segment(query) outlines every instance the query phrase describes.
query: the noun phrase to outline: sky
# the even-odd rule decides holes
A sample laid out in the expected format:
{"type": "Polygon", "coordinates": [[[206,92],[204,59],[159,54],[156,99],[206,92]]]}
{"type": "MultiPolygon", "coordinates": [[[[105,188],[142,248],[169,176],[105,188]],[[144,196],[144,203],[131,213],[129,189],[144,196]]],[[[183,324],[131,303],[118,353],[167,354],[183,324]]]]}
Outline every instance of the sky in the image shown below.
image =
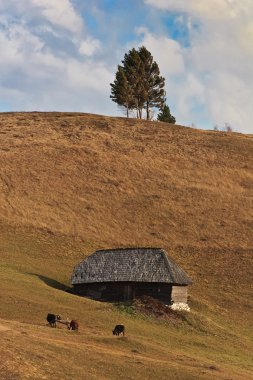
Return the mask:
{"type": "Polygon", "coordinates": [[[253,0],[247,0],[0,0],[0,112],[11,111],[63,111],[84,112],[123,117],[122,112],[110,98],[110,85],[114,80],[117,66],[130,49],[145,46],[152,54],[160,69],[161,75],[165,77],[167,103],[178,124],[205,129],[212,129],[217,125],[221,130],[227,122],[236,132],[253,133],[253,0]]]}

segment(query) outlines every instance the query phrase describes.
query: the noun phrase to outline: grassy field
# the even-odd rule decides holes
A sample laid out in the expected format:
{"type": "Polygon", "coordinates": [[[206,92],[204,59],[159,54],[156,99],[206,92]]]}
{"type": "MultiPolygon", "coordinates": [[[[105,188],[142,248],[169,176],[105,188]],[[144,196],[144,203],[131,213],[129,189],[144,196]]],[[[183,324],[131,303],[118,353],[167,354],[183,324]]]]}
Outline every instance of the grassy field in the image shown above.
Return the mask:
{"type": "Polygon", "coordinates": [[[251,241],[252,225],[252,166],[253,149],[252,136],[200,131],[187,128],[91,115],[67,114],[4,114],[0,115],[0,256],[0,380],[47,379],[75,380],[96,379],[174,379],[182,380],[201,379],[247,380],[253,377],[252,353],[253,349],[253,294],[252,275],[253,253],[251,241]],[[120,311],[117,306],[81,298],[66,292],[74,265],[96,249],[129,245],[162,246],[182,266],[193,279],[193,284],[189,288],[191,313],[185,314],[183,322],[164,321],[120,311]],[[62,317],[77,318],[80,323],[80,333],[70,332],[62,324],[55,329],[48,327],[45,318],[48,312],[59,313],[62,317]],[[117,338],[110,333],[116,322],[126,324],[126,337],[117,338]]]}
{"type": "MultiPolygon", "coordinates": [[[[183,322],[165,322],[137,315],[130,315],[120,311],[114,305],[92,301],[69,294],[64,291],[69,285],[69,278],[74,264],[83,257],[83,243],[67,238],[60,238],[20,230],[2,229],[1,242],[1,265],[0,269],[1,283],[0,325],[1,343],[0,351],[1,363],[0,369],[1,379],[155,379],[251,379],[253,374],[252,355],[252,299],[242,304],[232,297],[232,293],[221,288],[218,292],[219,304],[215,303],[207,292],[199,301],[199,285],[192,286],[190,305],[192,309],[183,322]],[[48,311],[59,313],[64,317],[77,318],[80,323],[80,333],[70,332],[61,324],[56,330],[47,327],[45,318],[48,311]],[[126,337],[116,338],[110,333],[116,323],[125,323],[127,332],[126,337]]],[[[209,282],[207,274],[203,272],[203,280],[209,282]]],[[[238,290],[236,297],[241,296],[238,290]]]]}

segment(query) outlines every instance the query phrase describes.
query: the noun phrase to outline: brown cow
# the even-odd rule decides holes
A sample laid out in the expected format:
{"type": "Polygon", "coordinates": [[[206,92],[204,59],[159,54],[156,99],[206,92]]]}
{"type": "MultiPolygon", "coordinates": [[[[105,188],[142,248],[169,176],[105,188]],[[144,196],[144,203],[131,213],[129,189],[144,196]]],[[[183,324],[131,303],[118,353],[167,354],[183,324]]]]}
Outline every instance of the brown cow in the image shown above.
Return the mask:
{"type": "Polygon", "coordinates": [[[74,330],[78,331],[79,327],[79,324],[77,320],[71,320],[68,325],[68,329],[70,330],[74,330]]]}

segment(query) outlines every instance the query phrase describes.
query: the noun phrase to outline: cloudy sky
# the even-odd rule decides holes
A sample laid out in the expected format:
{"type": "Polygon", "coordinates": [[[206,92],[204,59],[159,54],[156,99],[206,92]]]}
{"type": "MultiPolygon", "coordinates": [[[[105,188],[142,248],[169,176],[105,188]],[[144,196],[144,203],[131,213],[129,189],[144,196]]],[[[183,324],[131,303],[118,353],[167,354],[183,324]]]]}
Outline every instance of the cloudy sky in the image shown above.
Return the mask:
{"type": "Polygon", "coordinates": [[[152,54],[166,80],[167,102],[178,123],[188,126],[194,125],[199,128],[211,129],[216,125],[223,127],[228,122],[236,131],[253,134],[253,0],[247,0],[0,0],[0,111],[71,111],[88,112],[109,115],[120,115],[117,105],[110,100],[110,84],[114,79],[115,72],[125,53],[132,48],[144,45],[152,54]]]}

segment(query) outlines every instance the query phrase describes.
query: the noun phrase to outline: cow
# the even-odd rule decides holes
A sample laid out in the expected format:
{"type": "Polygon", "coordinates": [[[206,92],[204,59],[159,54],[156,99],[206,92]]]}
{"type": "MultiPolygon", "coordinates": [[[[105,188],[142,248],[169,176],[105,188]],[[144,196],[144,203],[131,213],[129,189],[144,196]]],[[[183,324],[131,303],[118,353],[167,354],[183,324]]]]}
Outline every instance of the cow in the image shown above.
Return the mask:
{"type": "Polygon", "coordinates": [[[113,335],[120,336],[118,335],[123,334],[124,337],[125,329],[124,325],[116,325],[113,331],[112,330],[113,335]]]}
{"type": "Polygon", "coordinates": [[[79,327],[79,324],[77,320],[71,320],[68,324],[68,329],[70,330],[74,330],[78,331],[79,327]]]}
{"type": "Polygon", "coordinates": [[[51,314],[49,313],[47,316],[47,321],[51,327],[56,327],[56,322],[61,320],[61,317],[59,315],[51,314]]]}

